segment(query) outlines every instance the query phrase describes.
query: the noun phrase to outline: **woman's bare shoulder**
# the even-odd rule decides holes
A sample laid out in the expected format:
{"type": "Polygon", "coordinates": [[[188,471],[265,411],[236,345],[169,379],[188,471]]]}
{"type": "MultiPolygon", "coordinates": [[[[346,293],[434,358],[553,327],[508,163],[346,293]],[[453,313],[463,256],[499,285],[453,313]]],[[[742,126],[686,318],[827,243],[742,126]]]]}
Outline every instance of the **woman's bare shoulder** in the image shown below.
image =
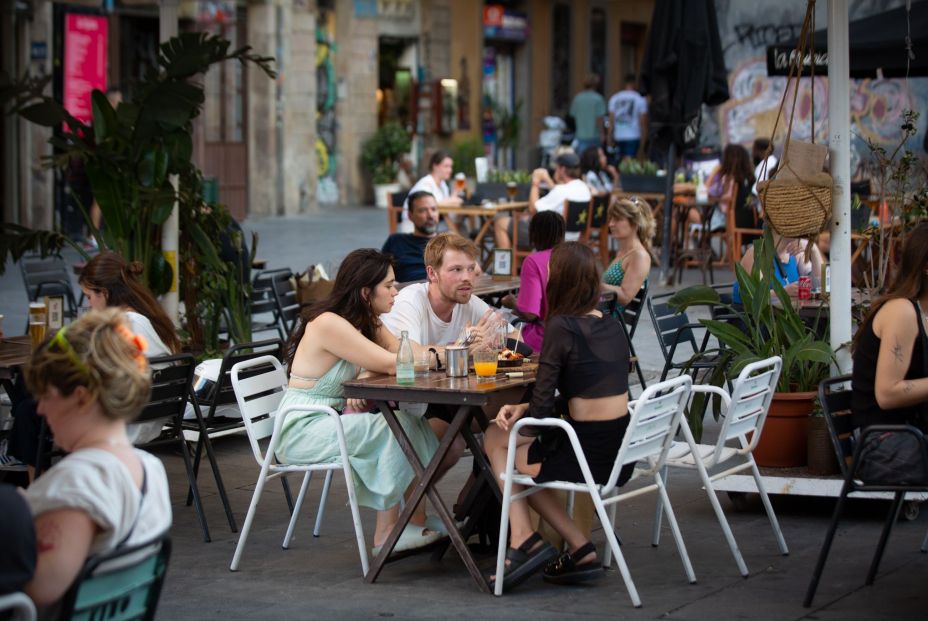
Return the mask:
{"type": "Polygon", "coordinates": [[[881,337],[883,330],[889,329],[898,334],[908,332],[917,333],[917,317],[915,308],[909,299],[902,298],[896,298],[886,301],[874,317],[873,322],[874,333],[881,337]]]}

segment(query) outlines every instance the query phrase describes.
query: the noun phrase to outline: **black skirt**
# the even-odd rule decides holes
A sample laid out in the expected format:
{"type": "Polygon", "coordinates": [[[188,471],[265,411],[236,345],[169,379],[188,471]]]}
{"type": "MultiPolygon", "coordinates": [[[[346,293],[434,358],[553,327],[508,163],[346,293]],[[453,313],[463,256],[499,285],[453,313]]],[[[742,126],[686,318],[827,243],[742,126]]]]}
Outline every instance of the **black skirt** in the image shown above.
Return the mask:
{"type": "MultiPolygon", "coordinates": [[[[597,483],[604,484],[608,481],[629,422],[629,415],[614,419],[603,421],[577,421],[566,418],[574,429],[587,460],[592,476],[597,483]]],[[[583,482],[583,475],[566,433],[561,428],[543,428],[541,434],[529,447],[527,458],[528,464],[541,463],[540,473],[533,479],[538,482],[558,481],[583,482]]],[[[622,470],[617,484],[622,485],[631,477],[635,464],[627,464],[622,470]]]]}

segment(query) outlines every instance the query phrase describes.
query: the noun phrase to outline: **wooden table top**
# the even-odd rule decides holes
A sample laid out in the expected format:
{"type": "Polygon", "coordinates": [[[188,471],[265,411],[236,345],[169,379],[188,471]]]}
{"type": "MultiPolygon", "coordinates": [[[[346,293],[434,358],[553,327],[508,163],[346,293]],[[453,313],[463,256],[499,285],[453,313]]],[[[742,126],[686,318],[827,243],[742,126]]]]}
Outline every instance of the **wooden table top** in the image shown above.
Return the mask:
{"type": "Polygon", "coordinates": [[[31,338],[27,335],[22,336],[6,337],[0,340],[0,370],[6,370],[21,366],[28,362],[31,357],[32,349],[31,338]]]}
{"type": "Polygon", "coordinates": [[[516,388],[524,388],[534,383],[536,365],[523,365],[523,367],[500,369],[498,374],[492,379],[478,378],[472,373],[465,377],[447,377],[444,371],[431,371],[426,374],[417,373],[413,384],[397,384],[395,376],[378,374],[368,378],[352,380],[344,382],[345,396],[351,398],[361,398],[375,400],[394,400],[421,403],[456,405],[467,404],[478,406],[486,405],[492,394],[516,388]],[[523,372],[522,377],[509,377],[506,372],[523,372]]]}
{"type": "Polygon", "coordinates": [[[519,276],[503,277],[497,279],[490,275],[486,274],[482,274],[475,283],[472,294],[480,297],[519,290],[521,281],[519,276]]]}
{"type": "Polygon", "coordinates": [[[458,207],[444,206],[438,206],[439,213],[444,214],[454,214],[472,216],[491,216],[500,212],[504,212],[520,210],[528,208],[529,204],[527,201],[517,201],[513,202],[501,202],[484,205],[463,205],[458,207]]]}

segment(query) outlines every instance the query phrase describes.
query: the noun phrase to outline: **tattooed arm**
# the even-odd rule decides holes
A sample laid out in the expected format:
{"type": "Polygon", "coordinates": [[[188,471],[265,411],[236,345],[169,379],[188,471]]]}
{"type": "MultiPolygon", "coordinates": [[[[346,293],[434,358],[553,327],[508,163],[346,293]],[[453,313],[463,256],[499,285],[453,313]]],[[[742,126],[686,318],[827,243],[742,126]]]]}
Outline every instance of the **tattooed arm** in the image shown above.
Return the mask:
{"type": "Polygon", "coordinates": [[[37,554],[37,562],[35,574],[25,589],[26,593],[40,606],[52,604],[61,598],[73,582],[88,556],[91,544],[97,527],[85,511],[77,509],[60,509],[40,514],[35,519],[37,554]]]}
{"type": "Polygon", "coordinates": [[[881,340],[876,371],[875,386],[875,396],[880,407],[885,410],[907,407],[928,400],[928,378],[906,380],[905,376],[911,363],[912,355],[918,334],[918,317],[912,304],[906,299],[894,299],[886,303],[878,312],[874,320],[874,332],[881,340]]]}

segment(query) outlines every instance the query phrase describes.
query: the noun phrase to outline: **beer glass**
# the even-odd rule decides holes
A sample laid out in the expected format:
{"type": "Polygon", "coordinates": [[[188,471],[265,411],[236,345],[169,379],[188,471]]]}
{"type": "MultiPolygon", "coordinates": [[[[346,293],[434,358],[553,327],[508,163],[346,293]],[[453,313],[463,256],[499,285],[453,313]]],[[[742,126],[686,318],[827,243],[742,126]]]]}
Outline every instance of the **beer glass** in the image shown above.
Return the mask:
{"type": "Polygon", "coordinates": [[[44,341],[47,324],[47,308],[44,302],[32,302],[29,306],[29,332],[33,347],[37,346],[44,341]]]}
{"type": "Polygon", "coordinates": [[[510,203],[515,201],[516,195],[518,190],[516,182],[508,182],[506,185],[506,193],[508,200],[510,203]]]}

